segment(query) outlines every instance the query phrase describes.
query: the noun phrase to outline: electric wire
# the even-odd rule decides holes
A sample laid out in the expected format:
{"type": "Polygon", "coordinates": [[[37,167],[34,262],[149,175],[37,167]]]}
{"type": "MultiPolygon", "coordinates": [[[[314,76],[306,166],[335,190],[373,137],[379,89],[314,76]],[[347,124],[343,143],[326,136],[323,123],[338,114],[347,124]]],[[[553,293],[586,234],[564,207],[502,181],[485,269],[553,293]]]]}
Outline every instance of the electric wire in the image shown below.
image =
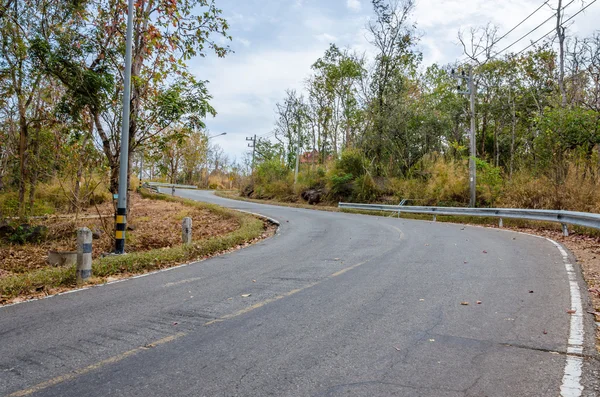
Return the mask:
{"type": "MultiPolygon", "coordinates": [[[[545,24],[556,16],[556,11],[555,13],[551,15],[551,16],[524,35],[512,43],[501,50],[498,51],[492,56],[495,57],[508,49],[528,36],[532,33],[534,32],[545,24]]],[[[576,0],[572,0],[561,9],[564,10],[576,0]]]]}
{"type": "MultiPolygon", "coordinates": [[[[494,46],[496,44],[506,37],[525,22],[535,14],[543,7],[548,4],[550,0],[547,0],[543,3],[536,9],[527,16],[511,29],[499,38],[498,39],[493,41],[490,47],[494,46]]],[[[473,56],[473,58],[476,58],[487,50],[487,48],[483,49],[478,53],[473,56]]]]}
{"type": "MultiPolygon", "coordinates": [[[[555,30],[554,28],[547,33],[542,36],[535,41],[531,43],[527,46],[512,56],[517,56],[519,55],[546,37],[556,31],[555,30]]],[[[568,22],[574,18],[576,16],[582,12],[597,1],[598,0],[592,0],[591,2],[576,13],[563,22],[563,24],[568,22]]]]}

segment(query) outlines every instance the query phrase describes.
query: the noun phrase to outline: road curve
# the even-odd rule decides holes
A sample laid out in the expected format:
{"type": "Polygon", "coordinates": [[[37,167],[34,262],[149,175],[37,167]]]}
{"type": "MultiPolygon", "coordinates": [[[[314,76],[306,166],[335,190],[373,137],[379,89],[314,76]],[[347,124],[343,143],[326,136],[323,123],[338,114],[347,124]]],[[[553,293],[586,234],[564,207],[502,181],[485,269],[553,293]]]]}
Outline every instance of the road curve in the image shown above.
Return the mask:
{"type": "MultiPolygon", "coordinates": [[[[176,269],[33,302],[0,308],[0,396],[275,396],[558,396],[563,385],[570,324],[571,291],[562,256],[555,246],[545,239],[505,231],[450,224],[298,209],[227,200],[205,191],[179,190],[177,195],[262,214],[277,219],[281,225],[278,235],[241,250],[176,269]]],[[[591,316],[586,316],[582,396],[598,396],[593,377],[599,366],[594,352],[591,316]]]]}

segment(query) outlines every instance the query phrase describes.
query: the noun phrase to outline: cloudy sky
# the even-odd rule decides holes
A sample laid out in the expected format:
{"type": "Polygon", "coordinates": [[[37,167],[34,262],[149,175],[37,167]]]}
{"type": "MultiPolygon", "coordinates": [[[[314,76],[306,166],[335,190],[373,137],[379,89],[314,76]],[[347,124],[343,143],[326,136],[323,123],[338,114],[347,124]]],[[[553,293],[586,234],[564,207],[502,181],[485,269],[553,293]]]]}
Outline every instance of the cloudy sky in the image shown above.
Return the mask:
{"type": "MultiPolygon", "coordinates": [[[[235,52],[222,59],[212,56],[192,61],[191,68],[199,78],[210,81],[209,87],[218,116],[206,120],[211,136],[226,131],[226,136],[214,138],[213,143],[218,143],[231,158],[240,161],[247,148],[246,136],[266,134],[272,131],[275,119],[274,112],[276,102],[281,101],[287,88],[302,90],[303,83],[310,73],[310,67],[324,52],[331,42],[370,55],[373,51],[366,34],[365,25],[372,16],[371,0],[216,0],[231,26],[230,33],[234,38],[230,45],[235,52]]],[[[467,31],[472,27],[485,26],[488,22],[498,26],[500,35],[510,30],[544,2],[544,0],[418,0],[413,18],[422,36],[419,46],[424,58],[423,67],[433,63],[448,64],[462,57],[462,50],[458,43],[457,34],[459,30],[467,31]]],[[[600,1],[574,18],[569,28],[570,33],[585,36],[593,33],[600,13],[600,1]]],[[[509,45],[555,13],[548,5],[543,8],[498,44],[498,48],[509,45]]],[[[510,48],[516,52],[552,29],[553,19],[528,37],[510,48]]],[[[574,0],[564,13],[568,18],[593,0],[574,0]]],[[[549,0],[549,5],[555,6],[559,0],[549,0]]]]}

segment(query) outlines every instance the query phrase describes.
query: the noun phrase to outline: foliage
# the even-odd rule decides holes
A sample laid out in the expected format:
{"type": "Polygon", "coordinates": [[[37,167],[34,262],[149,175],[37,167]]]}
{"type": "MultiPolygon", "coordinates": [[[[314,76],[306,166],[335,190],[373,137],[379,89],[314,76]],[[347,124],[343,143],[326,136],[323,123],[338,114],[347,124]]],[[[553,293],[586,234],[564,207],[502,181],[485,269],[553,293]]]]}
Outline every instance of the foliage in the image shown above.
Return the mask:
{"type": "MultiPolygon", "coordinates": [[[[582,197],[598,200],[595,196],[564,191],[563,186],[578,178],[586,186],[596,186],[600,140],[600,33],[582,38],[567,35],[564,65],[549,39],[518,54],[502,53],[494,55],[498,29],[492,25],[472,29],[469,38],[459,31],[459,38],[469,61],[445,65],[422,65],[422,55],[417,47],[419,36],[413,16],[415,2],[411,0],[372,0],[373,15],[366,29],[375,54],[370,60],[334,43],[312,64],[312,72],[305,85],[306,97],[290,90],[277,106],[275,133],[277,156],[290,169],[294,169],[297,145],[303,154],[296,192],[320,185],[320,178],[306,177],[314,166],[326,167],[329,200],[393,201],[407,198],[418,204],[463,206],[469,203],[468,158],[471,154],[469,132],[472,120],[475,126],[475,153],[477,172],[477,206],[494,206],[512,202],[544,208],[569,208],[596,207],[596,202],[583,206],[582,197]],[[474,75],[475,95],[475,118],[471,120],[468,96],[464,94],[465,84],[458,90],[452,71],[474,75]],[[514,178],[530,177],[528,183],[514,184],[514,178]],[[535,194],[536,187],[545,193],[535,194]]],[[[280,191],[286,182],[286,177],[277,181],[280,191]]]]}

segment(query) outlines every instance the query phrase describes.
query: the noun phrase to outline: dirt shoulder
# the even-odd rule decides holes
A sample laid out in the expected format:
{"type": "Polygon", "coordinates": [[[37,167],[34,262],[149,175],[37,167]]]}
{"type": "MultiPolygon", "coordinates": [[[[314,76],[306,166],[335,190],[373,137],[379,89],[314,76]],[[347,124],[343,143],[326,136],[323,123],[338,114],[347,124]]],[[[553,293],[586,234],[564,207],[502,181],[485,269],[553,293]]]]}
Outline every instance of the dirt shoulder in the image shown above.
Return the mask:
{"type": "Polygon", "coordinates": [[[57,293],[77,287],[75,279],[75,266],[53,266],[47,263],[48,250],[75,251],[75,230],[84,226],[91,228],[96,237],[93,241],[93,276],[88,284],[97,284],[205,258],[243,247],[273,234],[275,227],[265,220],[214,205],[146,192],[132,194],[132,205],[128,221],[132,230],[127,230],[126,255],[118,256],[102,256],[114,248],[112,215],[100,216],[112,213],[111,203],[82,214],[78,219],[59,217],[31,220],[31,226],[42,226],[48,229],[47,236],[39,243],[14,244],[5,242],[0,245],[0,305],[57,293]],[[191,217],[193,224],[193,243],[183,247],[181,237],[181,222],[184,217],[191,217]]]}
{"type": "MultiPolygon", "coordinates": [[[[588,314],[594,314],[596,322],[600,322],[600,237],[588,235],[583,232],[571,230],[568,237],[563,236],[559,225],[532,221],[518,221],[505,219],[504,228],[537,235],[549,238],[561,243],[573,253],[582,269],[583,275],[588,287],[589,296],[594,309],[588,314]]],[[[270,200],[259,200],[240,197],[238,192],[232,191],[217,191],[217,196],[244,201],[300,208],[340,212],[339,208],[322,204],[316,205],[310,205],[303,203],[287,203],[270,200]]],[[[497,228],[497,219],[491,218],[457,217],[438,216],[437,221],[469,224],[497,228]]],[[[402,218],[431,220],[431,215],[401,214],[402,218]]],[[[596,347],[600,352],[600,327],[596,327],[596,347]]],[[[374,215],[391,215],[387,213],[358,211],[363,214],[374,215]]],[[[355,211],[343,211],[347,212],[357,212],[355,211]]]]}

